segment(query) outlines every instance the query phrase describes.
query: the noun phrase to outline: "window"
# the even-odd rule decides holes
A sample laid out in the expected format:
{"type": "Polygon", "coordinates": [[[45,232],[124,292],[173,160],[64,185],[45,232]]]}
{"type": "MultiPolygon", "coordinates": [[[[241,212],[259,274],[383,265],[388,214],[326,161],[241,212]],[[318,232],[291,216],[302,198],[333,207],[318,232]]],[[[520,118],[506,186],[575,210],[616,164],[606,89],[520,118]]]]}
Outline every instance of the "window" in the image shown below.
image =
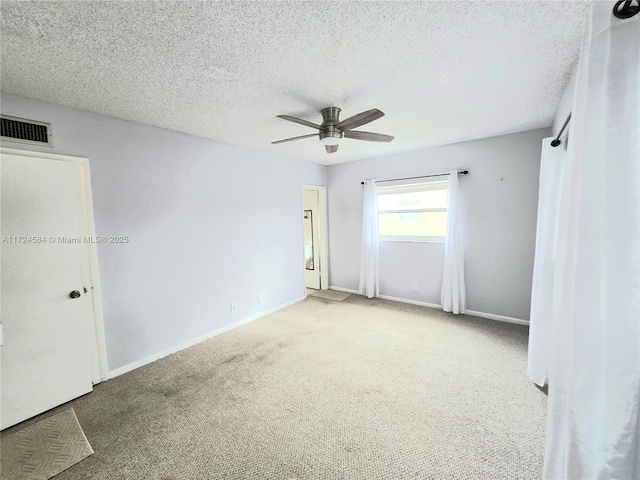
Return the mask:
{"type": "Polygon", "coordinates": [[[444,243],[446,234],[448,187],[448,181],[440,181],[426,183],[378,187],[379,240],[384,241],[398,241],[435,242],[444,243]]]}

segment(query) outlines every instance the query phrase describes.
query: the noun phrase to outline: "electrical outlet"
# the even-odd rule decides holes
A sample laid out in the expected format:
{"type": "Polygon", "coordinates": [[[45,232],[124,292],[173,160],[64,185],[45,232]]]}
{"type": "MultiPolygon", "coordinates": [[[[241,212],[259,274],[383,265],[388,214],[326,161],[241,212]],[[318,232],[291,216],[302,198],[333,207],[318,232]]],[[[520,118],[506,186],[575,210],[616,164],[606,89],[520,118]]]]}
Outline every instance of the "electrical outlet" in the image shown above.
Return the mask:
{"type": "Polygon", "coordinates": [[[230,309],[233,314],[236,310],[237,306],[235,303],[231,303],[233,304],[230,304],[230,309]]]}
{"type": "Polygon", "coordinates": [[[261,302],[260,296],[257,296],[256,299],[257,304],[260,304],[261,302]]]}
{"type": "Polygon", "coordinates": [[[412,291],[417,292],[418,290],[418,286],[415,282],[412,286],[412,291]]]}

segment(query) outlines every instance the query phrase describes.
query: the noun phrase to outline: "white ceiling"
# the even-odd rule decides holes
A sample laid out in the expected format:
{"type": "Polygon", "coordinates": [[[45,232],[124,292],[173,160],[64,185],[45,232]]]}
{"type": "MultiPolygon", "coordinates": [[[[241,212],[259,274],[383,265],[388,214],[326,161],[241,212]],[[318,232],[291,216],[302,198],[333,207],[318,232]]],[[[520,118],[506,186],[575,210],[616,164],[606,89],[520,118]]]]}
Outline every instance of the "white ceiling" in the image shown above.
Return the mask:
{"type": "Polygon", "coordinates": [[[2,89],[7,92],[209,138],[227,143],[325,164],[330,164],[467,140],[550,126],[579,50],[583,19],[589,1],[515,1],[497,2],[461,1],[435,2],[199,2],[113,2],[76,1],[72,2],[2,2],[2,89]],[[321,123],[320,109],[327,106],[341,106],[343,119],[374,107],[384,111],[387,116],[357,129],[395,135],[390,145],[345,139],[336,154],[328,155],[316,138],[272,146],[271,141],[315,132],[311,129],[275,117],[282,113],[321,123]]]}

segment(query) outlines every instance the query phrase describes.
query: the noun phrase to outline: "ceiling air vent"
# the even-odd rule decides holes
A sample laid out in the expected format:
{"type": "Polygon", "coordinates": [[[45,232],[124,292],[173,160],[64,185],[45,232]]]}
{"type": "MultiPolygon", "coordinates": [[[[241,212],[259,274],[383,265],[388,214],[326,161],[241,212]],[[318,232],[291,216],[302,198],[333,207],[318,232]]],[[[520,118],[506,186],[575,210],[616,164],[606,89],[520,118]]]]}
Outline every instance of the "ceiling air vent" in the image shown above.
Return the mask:
{"type": "Polygon", "coordinates": [[[1,128],[0,137],[4,140],[23,143],[48,146],[52,146],[51,137],[51,124],[2,115],[0,114],[1,128]]]}

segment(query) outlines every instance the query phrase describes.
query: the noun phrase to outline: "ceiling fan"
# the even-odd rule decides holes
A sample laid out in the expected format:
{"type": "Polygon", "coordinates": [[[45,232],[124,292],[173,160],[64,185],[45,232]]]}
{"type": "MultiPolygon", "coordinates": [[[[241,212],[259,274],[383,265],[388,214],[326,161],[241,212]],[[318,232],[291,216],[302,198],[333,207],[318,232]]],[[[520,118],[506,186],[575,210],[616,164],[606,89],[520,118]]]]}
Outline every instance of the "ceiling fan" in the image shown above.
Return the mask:
{"type": "Polygon", "coordinates": [[[318,133],[289,138],[273,142],[271,144],[278,144],[318,136],[321,143],[325,145],[326,152],[330,154],[336,152],[343,137],[352,139],[379,142],[391,142],[395,137],[377,133],[354,131],[352,129],[364,125],[384,116],[383,112],[377,109],[369,110],[341,121],[339,117],[341,109],[337,107],[329,107],[321,110],[323,121],[320,125],[301,119],[286,115],[278,115],[277,117],[296,123],[318,129],[318,133]]]}

